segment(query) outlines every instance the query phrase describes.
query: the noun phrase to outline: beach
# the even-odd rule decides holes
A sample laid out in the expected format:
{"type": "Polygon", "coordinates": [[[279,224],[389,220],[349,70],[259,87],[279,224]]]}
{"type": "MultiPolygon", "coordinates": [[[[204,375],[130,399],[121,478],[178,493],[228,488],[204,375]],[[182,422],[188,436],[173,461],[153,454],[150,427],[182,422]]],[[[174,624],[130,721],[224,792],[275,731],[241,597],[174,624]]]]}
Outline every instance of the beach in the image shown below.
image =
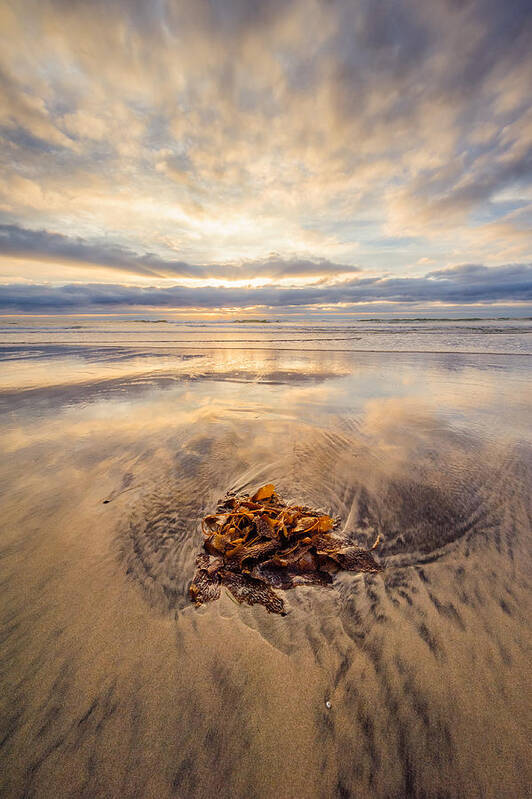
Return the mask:
{"type": "Polygon", "coordinates": [[[76,317],[0,319],[0,406],[2,511],[1,556],[1,792],[5,797],[120,797],[268,799],[375,797],[512,799],[526,795],[531,778],[527,730],[530,723],[528,628],[530,597],[532,322],[527,320],[202,323],[76,317]],[[376,556],[384,571],[373,574],[340,573],[331,587],[301,586],[283,594],[288,615],[279,617],[258,606],[238,605],[226,590],[218,601],[196,609],[187,594],[203,539],[199,523],[229,491],[250,493],[270,482],[287,502],[304,504],[340,518],[342,534],[365,548],[382,536],[376,556]]]}

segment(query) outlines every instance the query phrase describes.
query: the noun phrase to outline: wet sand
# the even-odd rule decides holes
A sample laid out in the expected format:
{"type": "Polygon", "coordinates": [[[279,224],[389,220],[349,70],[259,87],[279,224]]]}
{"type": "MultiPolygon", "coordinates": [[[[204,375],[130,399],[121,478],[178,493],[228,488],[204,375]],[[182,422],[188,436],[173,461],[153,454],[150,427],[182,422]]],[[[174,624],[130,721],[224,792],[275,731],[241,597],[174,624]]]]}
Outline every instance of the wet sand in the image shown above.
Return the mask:
{"type": "Polygon", "coordinates": [[[142,350],[45,351],[40,373],[34,356],[14,357],[0,397],[2,444],[1,619],[1,788],[5,797],[240,797],[247,799],[357,797],[525,797],[530,784],[528,654],[532,450],[530,446],[530,372],[526,356],[285,352],[142,350]],[[187,591],[202,538],[198,522],[228,490],[250,489],[272,481],[286,500],[303,503],[342,517],[345,534],[367,547],[380,532],[382,575],[340,574],[332,588],[305,587],[286,592],[287,617],[236,604],[224,591],[220,601],[197,609],[188,602],[187,591]]]}

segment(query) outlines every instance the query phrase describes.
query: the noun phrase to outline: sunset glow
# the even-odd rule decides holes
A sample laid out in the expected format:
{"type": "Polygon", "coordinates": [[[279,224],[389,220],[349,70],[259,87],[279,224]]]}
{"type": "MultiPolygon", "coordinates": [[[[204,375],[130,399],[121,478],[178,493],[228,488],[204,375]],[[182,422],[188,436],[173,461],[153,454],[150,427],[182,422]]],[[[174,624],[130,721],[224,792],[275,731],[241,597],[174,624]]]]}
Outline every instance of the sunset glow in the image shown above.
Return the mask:
{"type": "Polygon", "coordinates": [[[532,307],[532,200],[531,15],[527,2],[362,2],[203,0],[196,2],[34,2],[1,3],[2,173],[0,180],[0,312],[79,312],[126,311],[138,306],[178,310],[262,307],[265,314],[341,306],[358,315],[371,303],[373,313],[440,313],[442,303],[450,314],[528,315],[532,307]]]}

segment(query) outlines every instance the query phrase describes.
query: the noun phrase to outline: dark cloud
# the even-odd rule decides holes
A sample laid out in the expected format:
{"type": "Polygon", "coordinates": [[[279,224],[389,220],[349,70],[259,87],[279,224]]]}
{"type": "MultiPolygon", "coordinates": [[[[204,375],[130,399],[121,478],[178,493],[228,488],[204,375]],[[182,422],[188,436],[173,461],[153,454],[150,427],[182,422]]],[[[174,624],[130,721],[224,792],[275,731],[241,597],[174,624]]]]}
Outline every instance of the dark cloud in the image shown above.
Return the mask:
{"type": "Polygon", "coordinates": [[[483,154],[483,169],[475,168],[473,156],[464,158],[471,161],[471,168],[467,169],[467,163],[457,163],[453,170],[428,170],[413,180],[408,189],[407,194],[412,204],[423,205],[426,212],[436,218],[448,212],[459,213],[481,205],[488,200],[498,191],[509,185],[516,184],[526,186],[532,177],[532,141],[528,147],[525,143],[514,152],[509,151],[502,159],[497,157],[497,147],[489,149],[483,154]],[[491,151],[494,157],[488,157],[491,151]]]}
{"type": "Polygon", "coordinates": [[[32,230],[13,225],[0,225],[0,253],[18,258],[27,258],[79,265],[105,266],[133,273],[160,277],[163,273],[183,277],[202,277],[201,270],[179,261],[163,261],[150,253],[141,255],[126,247],[106,242],[90,243],[80,237],[69,237],[62,234],[43,230],[32,230]]]}
{"type": "MultiPolygon", "coordinates": [[[[339,23],[338,33],[331,43],[346,93],[356,88],[353,99],[359,98],[386,77],[386,84],[407,90],[409,103],[429,94],[440,97],[466,95],[469,103],[475,101],[469,92],[487,83],[493,70],[502,66],[505,70],[524,59],[530,60],[530,47],[532,35],[532,8],[529,0],[503,3],[498,0],[470,0],[466,2],[451,2],[444,0],[384,0],[384,2],[339,0],[330,4],[337,11],[339,23]],[[450,49],[452,43],[461,44],[460,49],[450,49]]],[[[395,98],[398,107],[403,103],[404,112],[409,112],[403,96],[395,98]]]]}
{"type": "MultiPolygon", "coordinates": [[[[426,217],[438,218],[445,213],[463,213],[480,206],[505,187],[514,184],[529,185],[532,177],[532,148],[529,125],[511,135],[506,126],[513,123],[531,107],[523,80],[532,81],[532,3],[528,0],[506,3],[499,0],[472,0],[465,2],[415,0],[408,2],[363,0],[354,4],[348,1],[332,4],[341,10],[339,31],[329,45],[335,64],[335,81],[333,92],[339,117],[354,117],[364,139],[386,126],[397,134],[389,143],[390,151],[403,152],[409,138],[416,139],[418,126],[426,123],[425,115],[433,108],[443,127],[451,126],[455,138],[454,157],[439,159],[438,126],[434,128],[433,142],[425,142],[422,148],[434,153],[437,166],[425,165],[403,182],[406,204],[424,211],[426,217]],[[511,111],[497,113],[494,100],[515,91],[523,97],[511,111]],[[477,130],[481,136],[494,126],[493,133],[482,146],[471,146],[470,138],[477,130]],[[388,99],[379,103],[376,112],[374,98],[379,95],[388,99]],[[517,67],[520,75],[511,77],[517,67]]],[[[357,156],[354,150],[349,157],[356,162],[357,156]]]]}
{"type": "Polygon", "coordinates": [[[125,272],[156,277],[174,277],[204,279],[213,278],[229,280],[239,280],[259,277],[276,279],[293,277],[332,276],[359,273],[358,267],[338,264],[324,259],[285,259],[275,254],[265,259],[245,261],[239,264],[192,265],[180,260],[165,259],[153,253],[140,254],[126,247],[108,242],[91,243],[80,237],[68,237],[62,234],[40,230],[31,230],[8,224],[0,225],[0,254],[21,258],[26,258],[63,263],[79,266],[103,266],[125,272]]]}
{"type": "Polygon", "coordinates": [[[51,154],[58,151],[59,146],[51,142],[46,139],[35,136],[28,130],[20,126],[12,128],[4,126],[0,128],[0,137],[3,141],[6,147],[12,146],[25,151],[33,151],[37,154],[51,154]]]}
{"type": "Polygon", "coordinates": [[[490,284],[498,285],[502,282],[507,284],[511,284],[515,281],[519,282],[524,278],[530,278],[530,265],[516,264],[505,265],[496,267],[488,267],[478,264],[463,264],[429,272],[426,278],[471,285],[475,283],[490,284]]]}
{"type": "Polygon", "coordinates": [[[532,303],[532,264],[513,264],[488,268],[481,265],[464,265],[434,272],[423,277],[411,278],[361,278],[349,281],[339,286],[326,286],[283,289],[278,287],[253,289],[173,286],[169,288],[146,288],[101,284],[75,284],[57,287],[46,285],[13,284],[0,286],[0,308],[4,311],[58,311],[112,309],[131,307],[151,307],[185,309],[196,308],[241,308],[261,306],[274,308],[299,307],[377,302],[408,304],[446,303],[460,305],[502,302],[532,303]]]}

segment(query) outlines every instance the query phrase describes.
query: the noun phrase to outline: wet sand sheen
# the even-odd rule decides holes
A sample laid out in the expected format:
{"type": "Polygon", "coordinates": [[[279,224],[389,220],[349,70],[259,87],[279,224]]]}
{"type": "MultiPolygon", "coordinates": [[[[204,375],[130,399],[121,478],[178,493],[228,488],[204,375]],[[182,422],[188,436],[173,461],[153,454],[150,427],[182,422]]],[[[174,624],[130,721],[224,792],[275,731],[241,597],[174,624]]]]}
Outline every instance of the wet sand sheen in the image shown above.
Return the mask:
{"type": "MultiPolygon", "coordinates": [[[[6,452],[1,475],[4,496],[2,549],[3,623],[1,675],[5,705],[1,733],[5,795],[12,797],[293,797],[521,797],[527,790],[526,638],[530,564],[530,448],[515,434],[517,411],[508,430],[493,410],[493,398],[477,392],[478,408],[467,404],[467,389],[476,394],[470,372],[461,391],[444,391],[450,375],[444,363],[431,373],[419,362],[418,376],[440,386],[439,408],[430,405],[411,388],[383,396],[365,396],[357,407],[357,372],[301,384],[292,380],[274,385],[206,379],[112,397],[79,392],[83,402],[47,403],[36,413],[19,404],[4,422],[6,452]],[[197,609],[189,605],[187,591],[202,538],[198,522],[227,490],[244,491],[266,481],[275,483],[284,497],[343,517],[345,533],[366,547],[381,532],[383,575],[340,575],[332,589],[298,588],[286,594],[288,616],[275,618],[260,607],[238,606],[226,595],[216,604],[197,609]],[[487,437],[482,402],[494,434],[487,437]]],[[[488,372],[495,385],[519,377],[488,372]]]]}

